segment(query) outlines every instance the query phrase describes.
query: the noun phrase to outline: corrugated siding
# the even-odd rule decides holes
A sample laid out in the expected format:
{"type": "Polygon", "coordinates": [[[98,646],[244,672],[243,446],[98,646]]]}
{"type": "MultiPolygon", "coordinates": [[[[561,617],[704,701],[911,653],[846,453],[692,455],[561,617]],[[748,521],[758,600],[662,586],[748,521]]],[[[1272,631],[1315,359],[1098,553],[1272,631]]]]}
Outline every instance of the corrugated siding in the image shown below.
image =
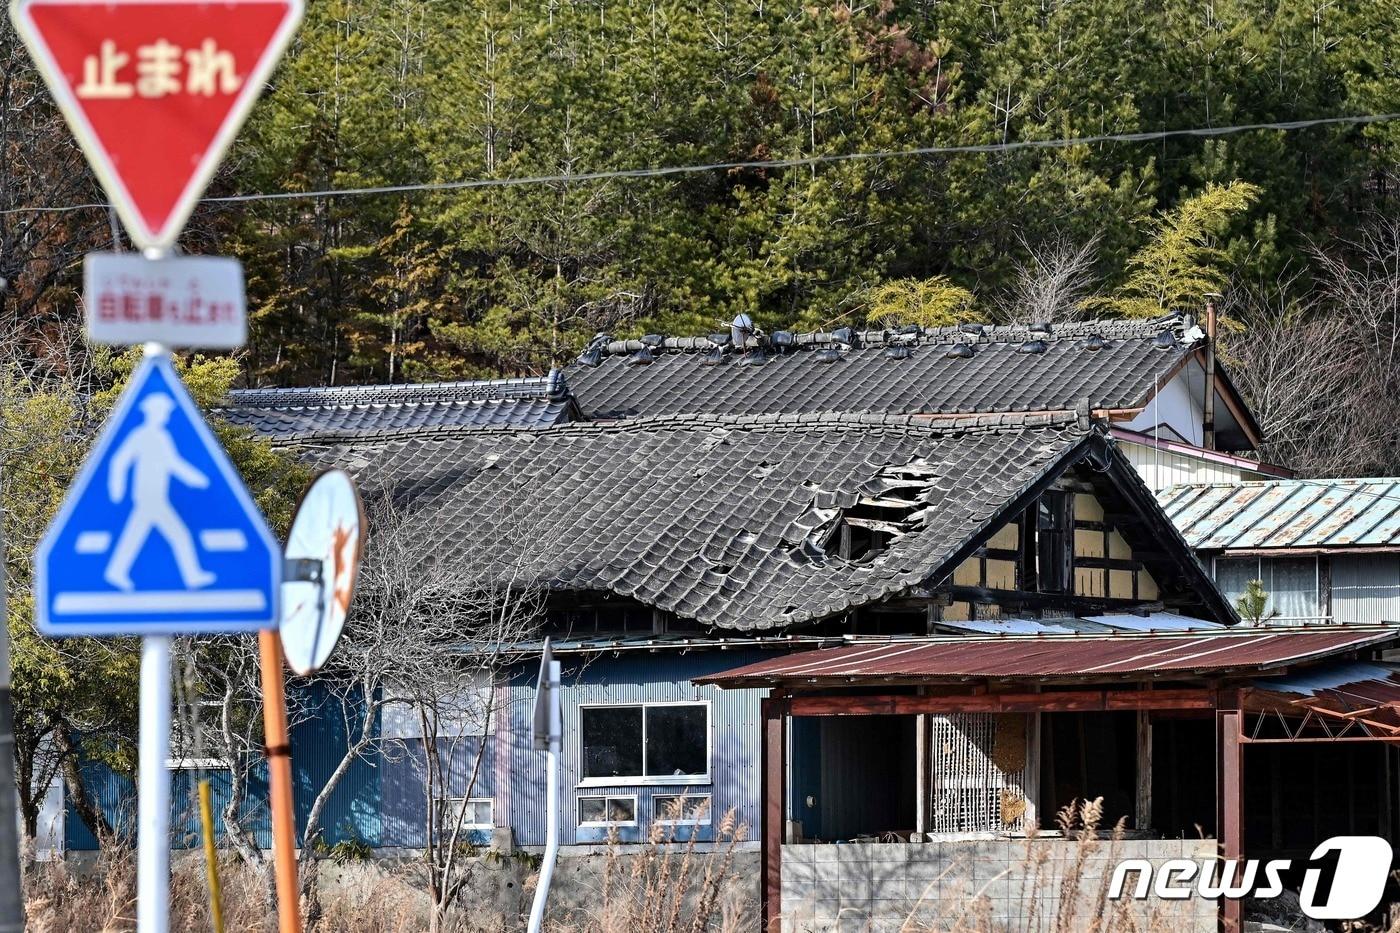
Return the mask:
{"type": "Polygon", "coordinates": [[[1224,463],[1197,458],[1130,441],[1119,439],[1116,443],[1142,477],[1145,483],[1156,493],[1174,485],[1190,483],[1228,483],[1269,478],[1266,474],[1251,471],[1224,463]]]}
{"type": "MultiPolygon", "coordinates": [[[[292,727],[291,737],[295,805],[299,832],[303,829],[315,795],[339,761],[345,747],[343,719],[338,708],[320,694],[317,715],[292,727]]],[[[374,762],[355,761],[333,795],[323,815],[324,838],[328,844],[351,838],[380,846],[380,770],[374,762]]],[[[119,830],[134,823],[136,800],[133,782],[97,762],[85,762],[82,766],[88,791],[99,801],[107,818],[119,830]]],[[[175,846],[199,844],[197,813],[192,802],[200,771],[178,771],[172,773],[172,835],[175,846]]],[[[265,768],[260,764],[252,770],[245,809],[246,823],[264,849],[271,845],[265,768]]],[[[93,850],[98,848],[96,839],[69,802],[65,814],[65,846],[72,850],[93,850]]],[[[217,829],[222,839],[223,825],[219,815],[227,799],[228,773],[210,772],[217,829]]]]}
{"type": "Polygon", "coordinates": [[[1374,556],[1333,556],[1332,561],[1332,595],[1333,615],[1338,622],[1375,622],[1400,620],[1400,554],[1383,554],[1374,556]]]}
{"type": "MultiPolygon", "coordinates": [[[[566,845],[601,841],[601,834],[577,828],[577,797],[604,794],[637,795],[639,828],[622,836],[644,838],[651,822],[653,797],[658,794],[711,793],[712,824],[731,808],[748,828],[749,839],[756,838],[759,813],[759,702],[767,690],[726,690],[692,685],[691,678],[772,656],[769,652],[708,652],[680,655],[638,654],[596,659],[582,665],[578,658],[564,657],[564,742],[561,764],[563,817],[561,843],[566,845]],[[579,704],[631,704],[703,699],[711,704],[712,755],[710,785],[670,785],[658,784],[579,788],[581,765],[579,704]]],[[[510,686],[510,727],[497,733],[510,762],[509,820],[518,844],[537,847],[545,844],[545,754],[533,748],[528,731],[536,670],[521,670],[510,686]]]]}
{"type": "MultiPolygon", "coordinates": [[[[382,834],[379,845],[397,847],[422,847],[425,839],[425,776],[427,772],[422,739],[401,739],[387,750],[380,764],[382,796],[381,805],[382,834]]],[[[495,797],[495,742],[487,740],[483,750],[481,736],[467,736],[455,739],[439,739],[438,746],[450,784],[450,792],[439,796],[469,796],[475,798],[495,797]],[[478,749],[482,749],[479,766],[477,760],[478,749]],[[477,770],[474,782],[471,775],[475,766],[477,770]]],[[[469,841],[479,844],[490,840],[478,836],[469,841]]],[[[501,820],[501,802],[496,800],[497,819],[501,820]]]]}

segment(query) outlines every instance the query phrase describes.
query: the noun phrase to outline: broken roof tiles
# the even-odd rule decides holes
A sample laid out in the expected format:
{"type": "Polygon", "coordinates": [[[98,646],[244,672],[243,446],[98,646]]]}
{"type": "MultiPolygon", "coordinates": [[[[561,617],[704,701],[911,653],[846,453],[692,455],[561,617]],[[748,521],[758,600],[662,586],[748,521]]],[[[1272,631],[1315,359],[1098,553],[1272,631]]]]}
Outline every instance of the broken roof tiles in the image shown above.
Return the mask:
{"type": "Polygon", "coordinates": [[[839,411],[891,414],[936,414],[1074,409],[1087,399],[1093,409],[1136,409],[1146,403],[1157,383],[1168,377],[1197,346],[1188,318],[1175,315],[1157,320],[1104,320],[1035,325],[979,325],[886,331],[787,334],[783,339],[747,337],[741,349],[728,334],[615,341],[600,337],[567,373],[581,411],[591,419],[686,413],[752,414],[839,411]],[[762,352],[762,365],[735,365],[762,352]],[[645,365],[636,365],[636,354],[644,350],[651,356],[645,365]],[[896,346],[910,351],[892,356],[885,351],[896,346]]]}
{"type": "Polygon", "coordinates": [[[310,459],[358,472],[366,488],[412,504],[414,549],[497,575],[509,567],[544,586],[579,591],[610,591],[721,629],[770,629],[836,615],[854,606],[905,593],[945,571],[944,564],[1003,508],[1092,435],[1087,422],[1068,414],[968,416],[939,422],[900,417],[802,414],[735,417],[705,415],[559,425],[548,430],[442,428],[376,438],[350,436],[308,448],[310,459]],[[837,515],[817,502],[844,501],[887,473],[887,467],[911,464],[925,481],[914,494],[921,508],[885,550],[862,562],[829,555],[814,543],[837,515]]]}
{"type": "Polygon", "coordinates": [[[542,428],[571,420],[573,405],[562,373],[556,370],[543,377],[419,384],[302,388],[243,389],[231,391],[227,405],[215,412],[232,424],[248,427],[258,434],[285,442],[327,435],[339,436],[379,434],[454,426],[542,428]]]}

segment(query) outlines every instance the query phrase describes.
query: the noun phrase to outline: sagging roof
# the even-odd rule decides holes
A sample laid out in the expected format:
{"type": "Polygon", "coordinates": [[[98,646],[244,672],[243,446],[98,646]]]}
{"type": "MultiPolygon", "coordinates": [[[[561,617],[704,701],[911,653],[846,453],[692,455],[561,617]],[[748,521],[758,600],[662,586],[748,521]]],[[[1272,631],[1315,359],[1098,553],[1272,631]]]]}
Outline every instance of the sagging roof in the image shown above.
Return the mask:
{"type": "Polygon", "coordinates": [[[852,415],[692,416],[562,425],[546,431],[441,429],[385,438],[350,438],[309,448],[311,459],[358,473],[367,495],[383,491],[412,511],[411,522],[424,535],[423,553],[471,555],[476,562],[506,566],[529,547],[532,578],[557,589],[610,592],[711,625],[731,629],[769,629],[831,616],[917,587],[1044,474],[1079,455],[1094,429],[1072,412],[1055,415],[976,416],[933,424],[918,419],[852,415]],[[813,540],[847,507],[908,480],[889,475],[892,466],[917,479],[918,512],[888,549],[864,563],[828,555],[813,540]]]}
{"type": "Polygon", "coordinates": [[[1329,626],[1314,628],[1237,628],[1208,632],[1157,634],[955,636],[923,638],[874,646],[856,646],[798,652],[695,679],[729,688],[772,686],[850,686],[866,684],[959,682],[978,679],[999,680],[1024,679],[1070,683],[1118,679],[1179,679],[1192,676],[1214,677],[1240,673],[1256,674],[1372,648],[1400,639],[1400,628],[1389,626],[1329,626]]]}
{"type": "Polygon", "coordinates": [[[1363,550],[1400,547],[1400,478],[1259,481],[1229,484],[1185,484],[1172,487],[1159,494],[1164,508],[1190,545],[1198,551],[1245,552],[1316,550],[1329,551],[1363,550]]]}
{"type": "Polygon", "coordinates": [[[368,496],[385,495],[402,506],[426,556],[468,562],[488,573],[497,567],[556,590],[605,591],[718,628],[762,631],[827,618],[863,605],[914,593],[941,579],[1071,465],[1093,457],[1092,476],[1113,486],[1122,510],[1144,513],[1160,586],[1186,593],[1189,604],[1223,621],[1236,618],[1132,468],[1083,414],[1067,413],[967,416],[933,422],[919,418],[861,415],[678,416],[556,426],[547,431],[443,428],[382,437],[348,436],[304,445],[311,461],[350,469],[368,496]],[[859,561],[824,551],[826,539],[847,510],[894,491],[911,504],[885,551],[859,561]]]}
{"type": "Polygon", "coordinates": [[[543,377],[416,384],[302,388],[269,388],[232,390],[227,405],[214,411],[229,422],[251,428],[257,435],[283,440],[296,440],[325,435],[354,435],[451,426],[542,428],[569,421],[575,411],[562,371],[556,370],[543,377]]]}
{"type": "Polygon", "coordinates": [[[1393,734],[1400,733],[1400,665],[1379,661],[1355,661],[1326,664],[1278,678],[1256,681],[1253,687],[1276,695],[1284,702],[1302,711],[1310,710],[1320,715],[1345,722],[1359,720],[1393,734]]]}
{"type": "Polygon", "coordinates": [[[591,419],[702,412],[730,414],[825,411],[920,414],[1065,410],[1088,400],[1092,409],[1140,410],[1159,385],[1170,379],[1201,344],[1200,332],[1183,315],[1154,320],[1102,320],[1027,326],[968,325],[927,329],[770,335],[765,338],[748,337],[741,353],[729,334],[598,342],[566,371],[582,412],[591,419]]]}

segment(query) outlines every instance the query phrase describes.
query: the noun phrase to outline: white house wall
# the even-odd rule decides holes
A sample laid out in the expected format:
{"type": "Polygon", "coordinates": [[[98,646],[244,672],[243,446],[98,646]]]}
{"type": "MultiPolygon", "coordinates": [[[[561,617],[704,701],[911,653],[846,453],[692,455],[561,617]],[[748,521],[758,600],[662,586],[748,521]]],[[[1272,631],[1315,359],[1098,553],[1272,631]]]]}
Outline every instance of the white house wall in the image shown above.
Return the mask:
{"type": "Polygon", "coordinates": [[[1158,392],[1139,415],[1124,425],[1127,429],[1151,435],[1158,424],[1171,431],[1163,431],[1163,438],[1201,446],[1203,442],[1203,407],[1190,391],[1188,375],[1193,371],[1199,375],[1200,366],[1192,361],[1158,392]]]}

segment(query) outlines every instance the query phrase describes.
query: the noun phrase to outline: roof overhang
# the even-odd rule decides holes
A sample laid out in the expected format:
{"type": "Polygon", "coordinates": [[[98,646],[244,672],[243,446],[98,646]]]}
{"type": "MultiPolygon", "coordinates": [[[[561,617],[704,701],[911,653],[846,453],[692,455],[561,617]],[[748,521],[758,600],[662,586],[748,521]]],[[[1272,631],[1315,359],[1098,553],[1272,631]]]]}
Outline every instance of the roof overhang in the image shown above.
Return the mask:
{"type": "Polygon", "coordinates": [[[695,679],[697,683],[732,688],[777,687],[801,690],[898,685],[960,684],[966,687],[978,682],[1031,685],[1169,681],[1204,681],[1217,684],[1226,679],[1295,672],[1301,667],[1338,659],[1358,660],[1400,640],[1400,626],[1332,626],[1218,629],[1206,632],[931,637],[793,653],[695,679]]]}

